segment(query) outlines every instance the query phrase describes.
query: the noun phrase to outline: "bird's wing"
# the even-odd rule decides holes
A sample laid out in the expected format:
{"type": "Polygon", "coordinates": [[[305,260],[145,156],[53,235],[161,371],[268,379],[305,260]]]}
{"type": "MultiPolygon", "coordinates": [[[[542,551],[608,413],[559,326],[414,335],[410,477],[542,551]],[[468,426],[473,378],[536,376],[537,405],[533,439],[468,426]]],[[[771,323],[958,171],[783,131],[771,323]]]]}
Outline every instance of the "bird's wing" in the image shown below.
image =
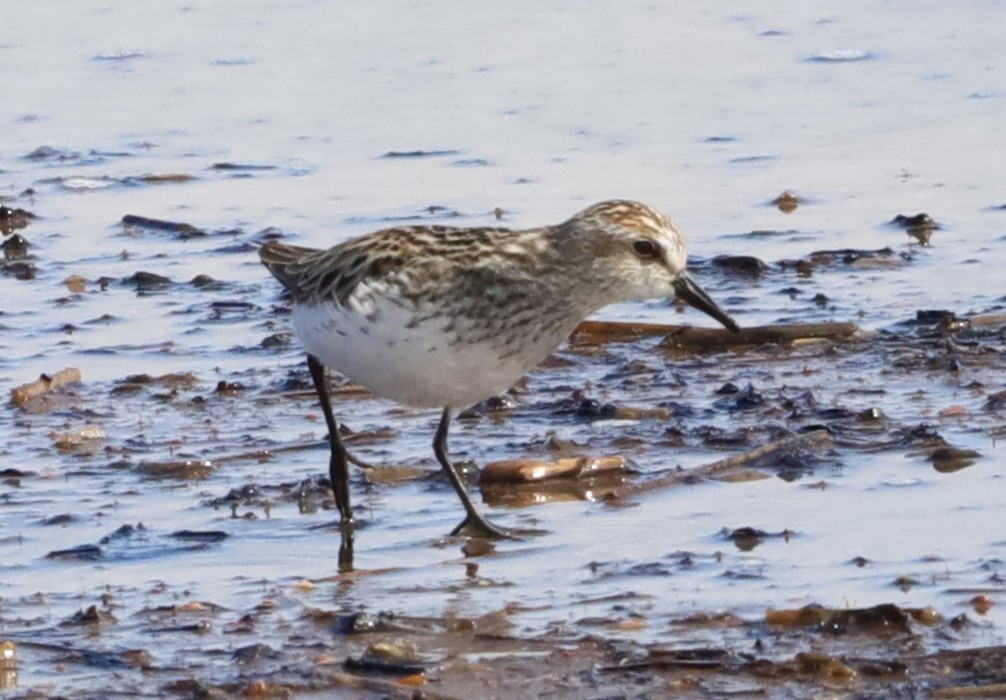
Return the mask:
{"type": "Polygon", "coordinates": [[[394,287],[396,298],[413,303],[422,298],[450,295],[459,287],[482,283],[494,237],[512,233],[506,229],[460,229],[438,226],[417,226],[381,230],[324,250],[292,246],[276,242],[266,243],[260,250],[261,261],[298,302],[328,300],[345,307],[366,303],[371,297],[384,295],[394,287]]]}
{"type": "Polygon", "coordinates": [[[302,302],[329,300],[345,306],[353,295],[360,291],[361,284],[367,282],[381,282],[404,265],[405,258],[400,251],[383,249],[367,244],[367,236],[324,250],[295,246],[269,241],[259,251],[261,261],[271,273],[293,296],[295,301],[302,302]]]}

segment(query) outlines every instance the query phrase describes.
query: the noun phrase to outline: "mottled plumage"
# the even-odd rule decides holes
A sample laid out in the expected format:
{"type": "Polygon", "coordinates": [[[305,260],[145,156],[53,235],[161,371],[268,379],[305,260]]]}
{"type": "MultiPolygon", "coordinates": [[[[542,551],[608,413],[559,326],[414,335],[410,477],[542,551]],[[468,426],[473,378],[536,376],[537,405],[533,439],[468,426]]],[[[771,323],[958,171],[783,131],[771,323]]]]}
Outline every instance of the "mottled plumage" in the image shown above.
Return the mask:
{"type": "MultiPolygon", "coordinates": [[[[412,405],[444,407],[443,440],[452,409],[462,408],[506,389],[554,350],[584,317],[606,305],[627,300],[677,295],[736,331],[736,324],[687,276],[684,243],[671,222],[657,210],[636,202],[617,200],[596,204],[559,225],[518,231],[502,228],[401,227],[377,231],[322,251],[270,242],[259,251],[264,264],[292,295],[294,302],[294,330],[310,356],[387,398],[412,405]]],[[[490,528],[466,502],[469,523],[490,528]]],[[[458,489],[460,483],[445,456],[441,461],[458,489]]],[[[333,439],[333,481],[339,447],[333,439]]],[[[344,519],[349,517],[348,492],[345,504],[339,503],[344,519]]]]}

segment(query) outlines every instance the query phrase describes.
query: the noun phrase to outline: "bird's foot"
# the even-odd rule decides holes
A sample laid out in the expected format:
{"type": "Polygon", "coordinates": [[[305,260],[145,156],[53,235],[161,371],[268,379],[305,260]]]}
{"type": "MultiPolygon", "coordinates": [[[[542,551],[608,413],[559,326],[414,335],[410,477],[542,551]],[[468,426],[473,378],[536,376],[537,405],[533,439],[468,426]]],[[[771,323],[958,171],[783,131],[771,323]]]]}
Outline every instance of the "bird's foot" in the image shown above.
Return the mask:
{"type": "Polygon", "coordinates": [[[450,532],[451,536],[467,536],[496,539],[521,539],[517,531],[495,525],[490,522],[477,513],[469,513],[463,521],[450,532]]]}

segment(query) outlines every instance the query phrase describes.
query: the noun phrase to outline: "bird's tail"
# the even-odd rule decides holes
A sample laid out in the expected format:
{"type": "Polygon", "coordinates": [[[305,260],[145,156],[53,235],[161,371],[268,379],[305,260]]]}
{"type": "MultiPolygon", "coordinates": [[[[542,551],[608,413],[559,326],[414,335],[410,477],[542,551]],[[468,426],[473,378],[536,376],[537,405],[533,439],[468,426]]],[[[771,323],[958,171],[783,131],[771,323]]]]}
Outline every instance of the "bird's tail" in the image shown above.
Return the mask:
{"type": "Polygon", "coordinates": [[[300,279],[299,271],[303,263],[312,255],[318,252],[318,250],[306,247],[289,245],[273,241],[268,241],[259,248],[259,256],[262,263],[282,285],[296,296],[299,290],[298,280],[300,279]]]}

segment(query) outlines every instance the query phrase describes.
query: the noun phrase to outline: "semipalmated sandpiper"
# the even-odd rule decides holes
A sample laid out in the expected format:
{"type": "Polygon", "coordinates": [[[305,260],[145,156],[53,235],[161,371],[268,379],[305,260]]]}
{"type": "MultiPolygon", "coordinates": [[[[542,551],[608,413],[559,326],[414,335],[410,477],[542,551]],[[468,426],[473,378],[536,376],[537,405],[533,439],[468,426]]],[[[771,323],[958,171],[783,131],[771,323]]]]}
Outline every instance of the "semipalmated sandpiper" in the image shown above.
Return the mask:
{"type": "Polygon", "coordinates": [[[294,297],[293,328],[308,354],[308,364],[326,419],[331,447],[330,476],[342,523],[352,523],[346,455],[332,410],[324,375],[326,365],[383,397],[413,406],[443,409],[433,446],[437,458],[466,509],[466,518],[451,534],[506,535],[480,515],[447,453],[447,434],[453,412],[509,389],[522,375],[545,359],[587,315],[616,302],[674,295],[737,332],[738,326],[687,274],[684,241],[670,220],[659,211],[638,202],[615,200],[595,204],[558,225],[523,230],[413,226],[380,230],[323,250],[267,242],[260,250],[261,261],[294,297]]]}

